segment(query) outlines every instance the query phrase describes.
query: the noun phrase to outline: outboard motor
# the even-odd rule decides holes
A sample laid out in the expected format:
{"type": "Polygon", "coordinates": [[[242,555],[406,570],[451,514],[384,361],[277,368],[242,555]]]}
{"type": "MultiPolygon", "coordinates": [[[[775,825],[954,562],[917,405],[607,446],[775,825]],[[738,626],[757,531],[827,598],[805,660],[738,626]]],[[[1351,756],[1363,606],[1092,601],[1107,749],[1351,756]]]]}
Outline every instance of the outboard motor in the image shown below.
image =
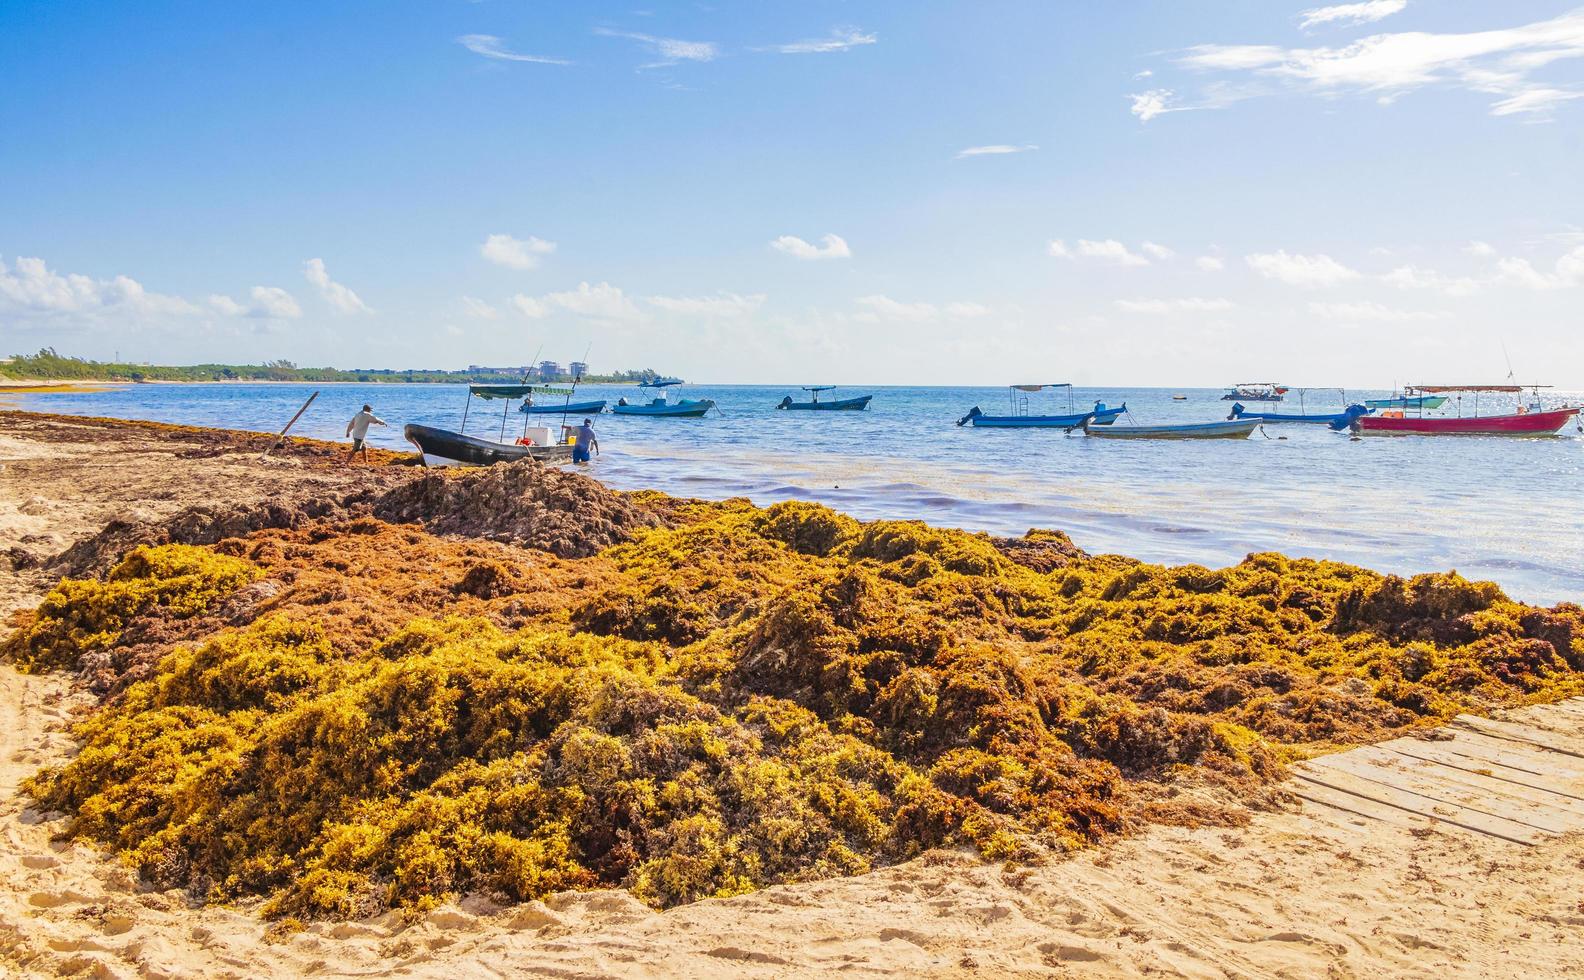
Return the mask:
{"type": "Polygon", "coordinates": [[[1242,416],[1246,410],[1244,405],[1239,402],[1234,402],[1228,420],[1234,420],[1242,416]]]}
{"type": "Polygon", "coordinates": [[[957,421],[956,425],[960,427],[963,426],[970,421],[979,417],[983,414],[978,406],[974,406],[968,413],[957,421]]]}
{"type": "Polygon", "coordinates": [[[1358,430],[1357,420],[1363,416],[1371,414],[1373,410],[1359,404],[1354,404],[1347,407],[1340,416],[1328,424],[1333,431],[1351,430],[1356,434],[1358,430]]]}
{"type": "Polygon", "coordinates": [[[627,406],[629,403],[624,396],[618,400],[617,405],[622,406],[627,406]]]}
{"type": "Polygon", "coordinates": [[[788,409],[793,403],[790,396],[785,396],[781,402],[775,407],[778,409],[788,409]]]}

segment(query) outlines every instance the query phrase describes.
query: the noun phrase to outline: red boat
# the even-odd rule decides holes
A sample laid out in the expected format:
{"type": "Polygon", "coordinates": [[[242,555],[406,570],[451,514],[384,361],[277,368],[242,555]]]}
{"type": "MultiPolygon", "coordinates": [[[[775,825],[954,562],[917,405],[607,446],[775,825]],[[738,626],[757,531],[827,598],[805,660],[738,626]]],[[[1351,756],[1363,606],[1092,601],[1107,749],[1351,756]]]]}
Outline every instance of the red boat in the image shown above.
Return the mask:
{"type": "Polygon", "coordinates": [[[1429,386],[1405,386],[1405,391],[1421,394],[1456,393],[1457,415],[1428,415],[1397,411],[1361,417],[1354,423],[1363,434],[1429,434],[1552,435],[1579,416],[1581,408],[1565,406],[1546,410],[1539,405],[1538,386],[1498,385],[1462,386],[1433,385],[1429,386]],[[1478,397],[1480,393],[1499,393],[1520,394],[1527,389],[1534,389],[1535,401],[1527,407],[1520,403],[1516,412],[1488,415],[1478,415],[1478,397]],[[1473,415],[1461,415],[1464,393],[1474,394],[1473,415]]]}

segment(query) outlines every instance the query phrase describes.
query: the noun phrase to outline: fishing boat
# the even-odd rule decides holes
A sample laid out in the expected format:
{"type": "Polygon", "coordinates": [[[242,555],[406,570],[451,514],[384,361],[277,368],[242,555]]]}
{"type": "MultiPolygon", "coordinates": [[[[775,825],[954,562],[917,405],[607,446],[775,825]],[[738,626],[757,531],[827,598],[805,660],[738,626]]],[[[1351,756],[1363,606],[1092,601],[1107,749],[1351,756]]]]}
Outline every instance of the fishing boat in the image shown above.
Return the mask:
{"type": "Polygon", "coordinates": [[[1002,416],[986,415],[977,405],[956,422],[958,426],[971,425],[975,427],[1000,428],[1072,428],[1081,424],[1087,419],[1094,425],[1110,425],[1120,415],[1127,411],[1126,403],[1113,409],[1098,401],[1089,411],[1075,411],[1072,400],[1072,385],[1068,383],[1010,385],[1011,414],[1002,416]],[[1068,412],[1059,414],[1030,415],[1028,394],[1048,390],[1066,389],[1068,396],[1068,412]]]}
{"type": "Polygon", "coordinates": [[[1273,383],[1239,383],[1230,388],[1227,393],[1222,396],[1221,400],[1230,401],[1281,401],[1290,390],[1289,387],[1273,383]]]}
{"type": "Polygon", "coordinates": [[[1425,394],[1448,396],[1442,401],[1455,399],[1458,414],[1430,416],[1397,409],[1358,419],[1356,424],[1358,433],[1374,435],[1441,434],[1539,436],[1556,434],[1571,421],[1576,424],[1581,408],[1564,405],[1547,410],[1540,402],[1539,389],[1546,386],[1504,384],[1500,385],[1433,385],[1405,386],[1404,393],[1410,398],[1425,394]],[[1521,396],[1525,390],[1533,391],[1533,400],[1525,406],[1520,396],[1516,411],[1479,415],[1479,394],[1512,394],[1521,396]],[[1465,394],[1473,395],[1470,415],[1463,415],[1465,394]]]}
{"type": "MultiPolygon", "coordinates": [[[[710,399],[680,399],[670,402],[663,393],[644,404],[629,403],[625,397],[619,399],[611,409],[614,414],[633,416],[683,418],[696,418],[704,416],[716,403],[710,399]]],[[[638,387],[662,390],[668,387],[683,384],[680,379],[659,379],[654,381],[640,383],[638,387]]]]}
{"type": "Polygon", "coordinates": [[[775,407],[780,410],[824,411],[862,411],[866,409],[873,396],[869,395],[843,399],[831,399],[823,402],[819,401],[819,393],[835,390],[836,386],[806,386],[801,389],[812,394],[809,402],[794,402],[791,396],[787,396],[775,407]]]}
{"type": "MultiPolygon", "coordinates": [[[[1257,414],[1268,423],[1303,423],[1328,425],[1335,429],[1345,429],[1357,418],[1374,413],[1372,409],[1360,404],[1348,404],[1345,389],[1316,389],[1300,388],[1296,390],[1299,400],[1299,411],[1295,413],[1286,413],[1262,411],[1251,413],[1238,401],[1233,404],[1228,419],[1235,419],[1257,414]],[[1310,413],[1306,411],[1306,395],[1313,390],[1340,392],[1342,403],[1347,406],[1339,412],[1310,413]]],[[[1294,389],[1288,389],[1290,394],[1294,389]]]]}
{"type": "Polygon", "coordinates": [[[1432,410],[1440,408],[1445,404],[1448,399],[1445,395],[1424,395],[1411,397],[1401,394],[1396,394],[1389,398],[1375,399],[1367,399],[1364,404],[1371,409],[1432,410]]]}
{"type": "Polygon", "coordinates": [[[519,408],[519,412],[526,414],[546,414],[585,415],[598,414],[604,411],[607,404],[606,399],[574,403],[558,404],[536,404],[530,401],[525,401],[519,408]]]}
{"type": "Polygon", "coordinates": [[[571,459],[573,446],[553,437],[549,427],[530,427],[525,417],[522,433],[517,439],[508,442],[506,430],[512,401],[536,395],[570,395],[571,389],[524,385],[470,385],[460,429],[456,431],[418,424],[404,425],[404,438],[418,449],[425,466],[479,466],[531,458],[546,462],[565,462],[571,459]],[[476,397],[485,400],[505,400],[497,439],[468,436],[465,432],[472,401],[476,397]]]}
{"type": "Polygon", "coordinates": [[[1247,416],[1237,419],[1199,423],[1150,425],[1112,426],[1092,429],[1087,421],[1079,426],[1090,437],[1125,439],[1245,439],[1265,420],[1258,416],[1247,416]]]}

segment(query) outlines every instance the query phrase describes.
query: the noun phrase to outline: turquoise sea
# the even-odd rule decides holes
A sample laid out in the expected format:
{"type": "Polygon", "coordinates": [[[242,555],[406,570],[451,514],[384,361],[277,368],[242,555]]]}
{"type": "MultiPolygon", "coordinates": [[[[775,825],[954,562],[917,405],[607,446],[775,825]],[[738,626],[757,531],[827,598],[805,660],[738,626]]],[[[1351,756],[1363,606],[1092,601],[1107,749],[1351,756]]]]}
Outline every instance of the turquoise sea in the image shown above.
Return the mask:
{"type": "MultiPolygon", "coordinates": [[[[1005,414],[1009,393],[999,388],[847,387],[835,395],[875,394],[865,413],[787,413],[772,407],[795,387],[690,385],[672,392],[717,400],[721,411],[699,421],[602,416],[595,420],[603,451],[587,472],[617,488],[650,488],[711,499],[744,495],[761,504],[793,498],[821,501],[861,518],[909,518],[1001,534],[1020,534],[1032,527],[1061,528],[1087,550],[1118,552],[1154,561],[1222,566],[1259,550],[1343,560],[1401,574],[1450,569],[1502,584],[1513,596],[1536,602],[1584,601],[1584,527],[1580,520],[1584,439],[1573,427],[1554,438],[1448,437],[1373,437],[1355,441],[1316,425],[1270,426],[1247,441],[1156,442],[1090,440],[1058,430],[960,429],[952,423],[977,403],[988,414],[1005,414]]],[[[32,410],[277,431],[313,389],[321,393],[294,433],[338,440],[354,411],[367,401],[391,427],[371,431],[373,444],[404,451],[400,426],[408,421],[453,428],[461,421],[466,389],[449,385],[144,384],[93,392],[2,396],[0,405],[32,410]]],[[[1229,411],[1220,389],[1076,389],[1075,405],[1126,403],[1139,423],[1219,420],[1229,411]]],[[[467,431],[488,436],[500,431],[500,403],[474,401],[467,431]]],[[[576,398],[640,398],[631,386],[580,386],[576,398]]],[[[1066,411],[1067,395],[1030,395],[1030,411],[1066,411]]],[[[1309,410],[1341,408],[1339,393],[1307,395],[1309,410]]],[[[1546,403],[1584,401],[1578,392],[1552,392],[1546,403]]],[[[1349,390],[1350,401],[1389,394],[1349,390]]],[[[520,430],[523,416],[513,413],[505,425],[520,430]]]]}

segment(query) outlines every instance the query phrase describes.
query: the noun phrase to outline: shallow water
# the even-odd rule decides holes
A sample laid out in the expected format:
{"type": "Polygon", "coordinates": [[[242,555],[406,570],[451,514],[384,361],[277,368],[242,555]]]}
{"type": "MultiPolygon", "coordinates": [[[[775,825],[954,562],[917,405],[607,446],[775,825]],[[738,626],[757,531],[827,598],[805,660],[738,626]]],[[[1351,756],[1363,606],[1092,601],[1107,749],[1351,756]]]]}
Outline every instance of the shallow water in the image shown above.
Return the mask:
{"type": "MultiPolygon", "coordinates": [[[[1584,441],[1572,426],[1558,438],[1384,437],[1354,441],[1315,425],[1273,425],[1246,441],[1107,441],[1050,430],[992,430],[952,425],[975,403],[989,414],[1007,413],[1007,391],[987,388],[844,388],[836,395],[876,394],[865,413],[783,413],[772,408],[791,387],[686,386],[681,396],[715,398],[721,411],[701,420],[600,416],[596,422],[604,452],[588,471],[611,485],[714,498],[745,496],[761,503],[794,498],[822,501],[861,518],[910,518],[1002,534],[1020,534],[1032,527],[1062,528],[1089,551],[1120,552],[1153,561],[1223,565],[1260,550],[1343,560],[1401,574],[1450,569],[1499,582],[1515,597],[1545,603],[1584,600],[1584,532],[1578,520],[1584,441]]],[[[277,431],[316,387],[321,393],[293,434],[341,439],[348,418],[367,400],[392,426],[371,431],[371,444],[404,451],[400,425],[410,421],[456,429],[467,396],[459,385],[188,384],[124,386],[98,392],[6,395],[0,405],[32,410],[277,431]]],[[[1136,422],[1208,421],[1228,414],[1219,389],[1076,389],[1072,398],[1079,411],[1097,398],[1127,403],[1136,422]]],[[[501,430],[500,402],[472,401],[468,433],[493,436],[501,430]]],[[[580,386],[577,398],[638,398],[632,387],[580,386]]],[[[1067,396],[1029,395],[1031,412],[1066,412],[1067,396]]],[[[1340,409],[1339,395],[1309,397],[1310,411],[1340,409]]],[[[1581,396],[1563,391],[1545,400],[1578,404],[1581,396]]],[[[512,412],[505,431],[520,430],[523,416],[512,412]]],[[[1350,400],[1389,394],[1350,390],[1350,400]]]]}

